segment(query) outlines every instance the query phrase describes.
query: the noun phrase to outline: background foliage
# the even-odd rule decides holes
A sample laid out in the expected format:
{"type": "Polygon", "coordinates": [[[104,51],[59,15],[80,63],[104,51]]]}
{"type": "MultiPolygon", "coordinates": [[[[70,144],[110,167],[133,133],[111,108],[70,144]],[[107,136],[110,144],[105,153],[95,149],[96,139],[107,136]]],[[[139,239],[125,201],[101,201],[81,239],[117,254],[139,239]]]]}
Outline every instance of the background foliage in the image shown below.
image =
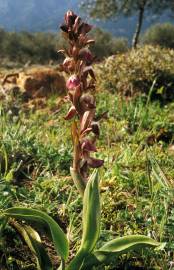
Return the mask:
{"type": "Polygon", "coordinates": [[[139,92],[148,94],[153,84],[152,96],[168,100],[173,98],[173,88],[174,74],[173,63],[174,51],[167,49],[158,47],[148,46],[144,47],[140,47],[136,50],[132,50],[127,52],[127,53],[116,56],[112,56],[106,59],[102,64],[98,66],[98,87],[112,92],[113,93],[119,93],[122,95],[126,95],[130,96],[135,94],[139,92]]]}

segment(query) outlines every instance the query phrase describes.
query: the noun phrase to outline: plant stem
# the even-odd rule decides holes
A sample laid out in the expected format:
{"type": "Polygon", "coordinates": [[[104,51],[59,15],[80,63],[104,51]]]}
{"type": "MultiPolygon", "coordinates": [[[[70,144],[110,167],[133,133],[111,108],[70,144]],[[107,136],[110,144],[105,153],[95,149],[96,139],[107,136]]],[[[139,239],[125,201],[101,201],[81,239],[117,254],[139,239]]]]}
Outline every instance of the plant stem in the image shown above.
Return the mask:
{"type": "Polygon", "coordinates": [[[79,250],[77,254],[71,262],[70,265],[65,269],[68,270],[80,270],[82,266],[83,262],[85,258],[88,254],[81,249],[82,250],[79,250]]]}
{"type": "Polygon", "coordinates": [[[86,185],[86,184],[84,180],[81,176],[79,172],[73,168],[71,166],[70,171],[71,175],[75,184],[81,195],[83,197],[84,192],[86,185]]]}

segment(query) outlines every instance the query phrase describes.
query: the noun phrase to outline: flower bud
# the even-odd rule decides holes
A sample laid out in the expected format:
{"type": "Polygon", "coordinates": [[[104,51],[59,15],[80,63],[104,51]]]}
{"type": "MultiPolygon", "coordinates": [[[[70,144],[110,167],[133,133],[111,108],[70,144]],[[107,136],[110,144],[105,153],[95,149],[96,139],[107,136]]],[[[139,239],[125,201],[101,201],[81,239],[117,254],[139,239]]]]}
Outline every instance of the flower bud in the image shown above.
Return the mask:
{"type": "Polygon", "coordinates": [[[66,86],[68,89],[69,90],[73,90],[80,85],[80,80],[78,76],[74,74],[74,75],[71,76],[68,80],[66,84],[66,86]]]}
{"type": "Polygon", "coordinates": [[[79,53],[79,50],[75,45],[72,49],[72,54],[75,59],[77,57],[79,53]]]}
{"type": "Polygon", "coordinates": [[[65,21],[68,27],[68,28],[73,26],[74,23],[77,16],[77,15],[73,13],[73,12],[69,10],[69,12],[68,10],[66,14],[65,15],[65,21]]]}

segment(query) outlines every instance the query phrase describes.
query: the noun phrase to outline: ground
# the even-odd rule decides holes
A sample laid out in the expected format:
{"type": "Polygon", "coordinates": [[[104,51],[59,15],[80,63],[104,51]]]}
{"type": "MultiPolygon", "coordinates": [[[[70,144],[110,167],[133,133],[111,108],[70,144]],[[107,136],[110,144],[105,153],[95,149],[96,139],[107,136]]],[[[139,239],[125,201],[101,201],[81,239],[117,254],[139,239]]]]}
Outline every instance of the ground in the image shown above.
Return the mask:
{"type": "MultiPolygon", "coordinates": [[[[130,98],[125,98],[115,93],[112,88],[112,93],[106,90],[97,89],[97,113],[108,111],[107,117],[100,122],[101,130],[97,156],[104,159],[104,166],[100,171],[100,183],[102,202],[102,219],[100,244],[115,237],[132,234],[144,234],[162,242],[167,242],[163,251],[149,249],[130,252],[108,267],[100,269],[174,269],[174,239],[173,235],[174,227],[173,207],[174,169],[173,165],[174,157],[174,102],[162,104],[157,100],[152,101],[143,95],[130,98]]],[[[75,253],[81,240],[81,217],[82,201],[75,188],[69,173],[69,169],[72,159],[72,149],[70,128],[71,123],[65,121],[63,117],[67,110],[68,104],[61,102],[62,95],[55,93],[39,100],[40,106],[37,102],[38,96],[25,101],[19,92],[17,95],[11,91],[7,97],[1,99],[0,152],[1,173],[0,188],[1,192],[0,203],[0,210],[16,205],[25,206],[43,210],[54,218],[68,235],[71,243],[70,248],[70,259],[75,253]]],[[[35,259],[11,223],[1,232],[0,249],[0,269],[36,269],[35,259]]],[[[52,244],[41,231],[41,237],[55,267],[60,263],[52,244]]]]}

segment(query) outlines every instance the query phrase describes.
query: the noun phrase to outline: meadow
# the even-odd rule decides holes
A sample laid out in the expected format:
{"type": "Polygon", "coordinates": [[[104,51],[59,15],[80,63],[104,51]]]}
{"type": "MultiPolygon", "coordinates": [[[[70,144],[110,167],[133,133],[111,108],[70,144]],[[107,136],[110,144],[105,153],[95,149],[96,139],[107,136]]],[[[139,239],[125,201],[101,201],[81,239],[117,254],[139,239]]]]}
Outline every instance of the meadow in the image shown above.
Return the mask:
{"type": "MultiPolygon", "coordinates": [[[[100,139],[97,143],[98,149],[96,156],[104,160],[104,165],[99,171],[102,207],[101,218],[101,234],[98,245],[119,236],[137,234],[149,236],[158,241],[167,244],[161,249],[140,249],[128,252],[120,257],[108,266],[102,266],[95,269],[154,269],[170,270],[174,269],[174,199],[174,170],[173,166],[174,158],[174,128],[173,73],[173,50],[149,46],[141,47],[136,51],[128,52],[116,56],[112,56],[95,65],[97,79],[96,98],[97,102],[96,115],[105,114],[100,123],[100,139]]],[[[73,184],[69,171],[72,162],[71,123],[64,120],[68,105],[62,101],[65,94],[61,88],[45,97],[29,97],[26,101],[24,91],[16,91],[12,85],[7,94],[1,94],[0,117],[0,166],[1,170],[0,185],[0,212],[13,206],[20,206],[42,210],[53,218],[67,234],[70,242],[70,260],[74,255],[80,245],[82,226],[82,200],[73,184]]],[[[35,258],[21,236],[13,219],[8,225],[0,227],[0,270],[15,269],[36,269],[36,263],[35,258]]],[[[41,230],[40,234],[44,245],[56,270],[60,262],[53,245],[41,230]]],[[[2,79],[7,71],[3,70],[1,74],[2,79]]],[[[12,69],[12,74],[19,71],[12,69]]],[[[50,69],[58,69],[54,65],[50,69]]]]}

